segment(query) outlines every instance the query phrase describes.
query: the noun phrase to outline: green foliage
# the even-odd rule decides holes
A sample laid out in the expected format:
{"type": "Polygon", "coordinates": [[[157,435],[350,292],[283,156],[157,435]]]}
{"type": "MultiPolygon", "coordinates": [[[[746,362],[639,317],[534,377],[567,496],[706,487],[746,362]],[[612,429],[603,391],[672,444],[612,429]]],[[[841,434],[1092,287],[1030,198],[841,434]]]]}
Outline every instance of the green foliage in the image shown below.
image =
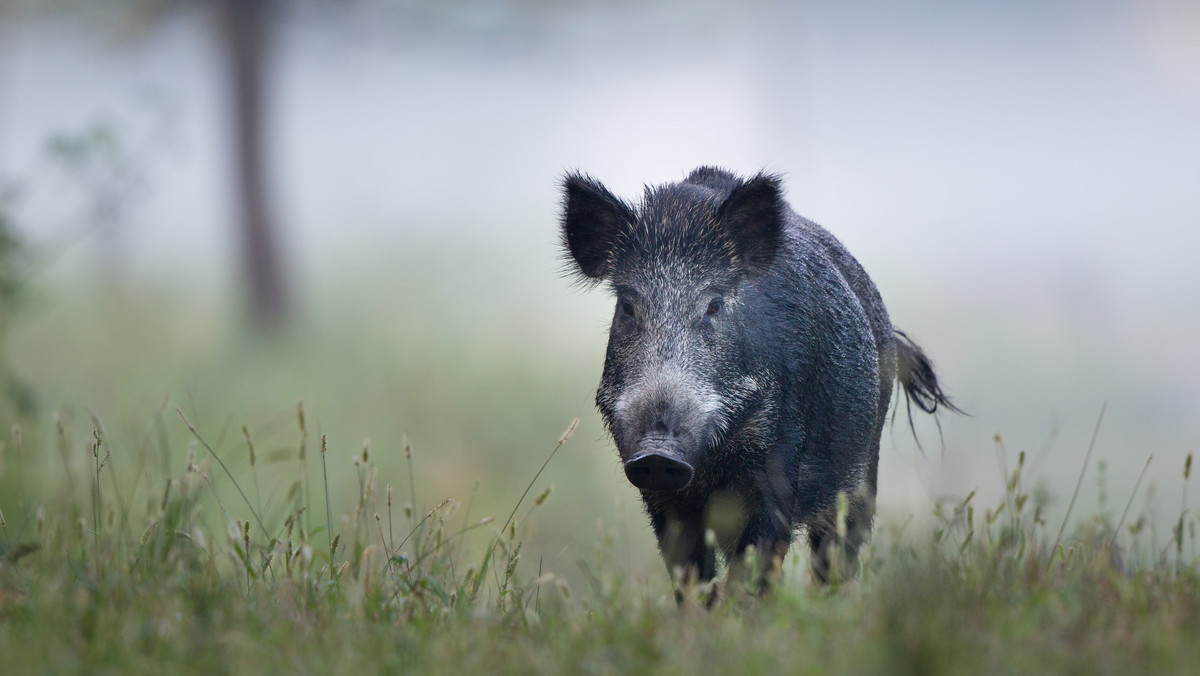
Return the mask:
{"type": "Polygon", "coordinates": [[[17,274],[17,258],[20,248],[3,201],[0,201],[0,326],[7,320],[11,309],[11,305],[19,287],[19,280],[17,274]]]}
{"type": "MultiPolygon", "coordinates": [[[[77,427],[56,416],[54,436],[44,451],[62,454],[64,471],[57,492],[44,501],[29,490],[0,490],[4,513],[0,542],[0,646],[7,667],[22,673],[39,667],[62,671],[105,666],[125,671],[166,668],[207,673],[233,665],[226,641],[232,640],[258,656],[235,662],[241,668],[275,665],[279,641],[297,641],[298,652],[285,657],[297,666],[322,664],[327,671],[343,657],[342,641],[384,641],[391,630],[409,640],[479,616],[499,630],[527,626],[538,608],[552,608],[554,599],[541,597],[539,581],[527,581],[518,569],[524,519],[511,519],[500,533],[489,518],[470,521],[454,499],[444,499],[423,514],[408,508],[396,515],[391,484],[382,491],[368,441],[353,461],[360,482],[355,511],[337,521],[312,524],[312,513],[331,501],[329,495],[307,495],[306,418],[303,406],[297,408],[296,442],[283,471],[294,478],[284,497],[259,495],[253,440],[245,433],[255,477],[247,492],[199,430],[180,412],[183,427],[192,435],[183,469],[167,477],[143,470],[153,463],[150,447],[112,451],[102,423],[92,416],[86,479],[81,464],[68,457],[77,427]],[[498,578],[471,561],[470,537],[486,545],[498,578]]],[[[2,471],[29,480],[39,469],[17,427],[13,443],[22,449],[2,471]]],[[[150,428],[162,423],[160,410],[150,428]]]]}
{"type": "MultiPolygon", "coordinates": [[[[288,489],[279,495],[259,493],[259,455],[248,429],[242,430],[250,465],[235,475],[201,429],[180,413],[160,444],[188,444],[185,463],[167,476],[154,471],[153,444],[139,448],[110,440],[98,418],[81,423],[57,417],[54,433],[7,463],[4,472],[29,477],[38,471],[33,458],[62,453],[86,440],[87,460],[66,458],[54,492],[0,491],[0,650],[9,673],[97,671],[152,673],[262,672],[383,673],[400,670],[442,673],[744,673],[1183,672],[1200,656],[1200,577],[1195,558],[1195,520],[1184,502],[1175,539],[1162,550],[1143,531],[1098,514],[1055,544],[1058,526],[1045,520],[1046,493],[1023,487],[1024,458],[1019,456],[1000,503],[976,510],[975,496],[937,505],[929,529],[880,527],[855,579],[830,590],[809,584],[803,555],[794,554],[766,597],[757,594],[758,581],[720,581],[714,606],[705,603],[711,590],[688,588],[678,605],[664,574],[647,580],[629,580],[614,561],[614,533],[601,528],[592,553],[577,552],[587,588],[578,594],[557,573],[521,560],[524,533],[552,494],[543,488],[517,519],[540,470],[498,530],[491,518],[474,519],[460,501],[445,499],[428,509],[398,509],[392,485],[407,485],[413,499],[421,477],[400,477],[383,487],[370,441],[352,459],[359,489],[350,512],[325,520],[328,492],[307,493],[308,416],[302,405],[295,409],[289,446],[269,452],[288,489]]],[[[165,401],[146,429],[166,424],[165,401]]],[[[574,422],[546,459],[569,439],[574,422]]]]}
{"type": "Polygon", "coordinates": [[[24,251],[14,229],[9,212],[9,196],[4,193],[4,186],[0,184],[0,421],[7,417],[4,413],[27,414],[33,409],[33,394],[29,387],[13,373],[5,352],[7,334],[15,318],[24,272],[24,251]]]}

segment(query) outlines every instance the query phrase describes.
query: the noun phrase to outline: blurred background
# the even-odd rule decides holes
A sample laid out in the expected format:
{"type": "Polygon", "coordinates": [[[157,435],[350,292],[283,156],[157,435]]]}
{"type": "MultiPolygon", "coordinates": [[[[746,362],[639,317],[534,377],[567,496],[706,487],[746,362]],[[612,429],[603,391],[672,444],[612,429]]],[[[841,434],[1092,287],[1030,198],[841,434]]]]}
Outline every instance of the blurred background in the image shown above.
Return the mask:
{"type": "MultiPolygon", "coordinates": [[[[658,572],[652,536],[593,408],[611,310],[608,294],[571,287],[557,247],[558,181],[565,170],[582,169],[628,198],[703,164],[782,173],[793,207],[838,235],[877,282],[896,324],[928,350],[955,401],[971,415],[917,419],[920,448],[901,420],[884,433],[879,502],[885,522],[926,515],[933,500],[1000,494],[1020,450],[1028,451],[1026,482],[1044,482],[1061,520],[1103,403],[1108,406],[1077,510],[1120,512],[1149,454],[1155,456],[1135,507],[1168,522],[1178,516],[1184,458],[1200,441],[1200,125],[1200,6],[1193,0],[967,3],[649,1],[429,0],[114,0],[110,2],[0,0],[0,355],[5,417],[21,423],[26,447],[51,448],[56,414],[83,464],[93,414],[106,425],[115,463],[131,468],[153,430],[163,430],[163,469],[182,470],[187,436],[172,409],[178,404],[238,472],[248,471],[241,426],[279,457],[299,439],[295,405],[302,400],[313,432],[329,434],[331,487],[350,510],[359,486],[351,458],[369,437],[382,482],[408,485],[401,435],[412,440],[419,510],[450,496],[503,519],[573,416],[583,422],[538,483],[556,487],[528,545],[548,569],[569,568],[609,529],[630,573],[658,572]]],[[[51,490],[60,460],[23,458],[39,468],[43,492],[51,490]]],[[[286,479],[263,479],[276,499],[286,479]]]]}

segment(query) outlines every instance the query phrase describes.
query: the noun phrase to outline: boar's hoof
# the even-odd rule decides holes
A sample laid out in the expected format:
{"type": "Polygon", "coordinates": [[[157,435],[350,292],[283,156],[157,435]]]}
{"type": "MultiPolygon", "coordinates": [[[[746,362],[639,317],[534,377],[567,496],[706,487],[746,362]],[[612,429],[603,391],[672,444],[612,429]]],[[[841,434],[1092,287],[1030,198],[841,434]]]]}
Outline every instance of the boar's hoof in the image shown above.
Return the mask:
{"type": "Polygon", "coordinates": [[[639,489],[653,491],[674,491],[682,489],[690,483],[693,475],[693,468],[689,463],[677,458],[657,452],[647,452],[634,458],[624,464],[625,472],[630,482],[639,489]]]}

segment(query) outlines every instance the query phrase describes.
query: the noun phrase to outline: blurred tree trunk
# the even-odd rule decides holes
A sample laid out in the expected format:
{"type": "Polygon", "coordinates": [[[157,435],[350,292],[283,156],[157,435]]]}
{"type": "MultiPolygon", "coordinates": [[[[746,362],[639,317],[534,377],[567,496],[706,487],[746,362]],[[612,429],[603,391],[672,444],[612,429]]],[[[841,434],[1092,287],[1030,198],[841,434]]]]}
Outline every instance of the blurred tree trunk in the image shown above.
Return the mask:
{"type": "Polygon", "coordinates": [[[289,295],[282,265],[278,239],[271,213],[268,194],[264,126],[264,86],[272,24],[270,0],[221,0],[223,11],[221,29],[229,59],[229,75],[238,213],[240,222],[243,272],[249,293],[249,311],[253,322],[267,328],[279,328],[286,322],[290,308],[289,295]]]}

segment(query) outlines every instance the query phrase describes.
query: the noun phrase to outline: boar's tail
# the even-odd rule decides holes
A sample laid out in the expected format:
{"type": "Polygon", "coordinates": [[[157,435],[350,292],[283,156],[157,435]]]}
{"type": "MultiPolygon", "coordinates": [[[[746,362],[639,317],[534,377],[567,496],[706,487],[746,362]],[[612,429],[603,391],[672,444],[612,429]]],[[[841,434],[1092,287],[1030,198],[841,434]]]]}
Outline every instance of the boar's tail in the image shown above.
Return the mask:
{"type": "Polygon", "coordinates": [[[919,346],[914,343],[904,332],[895,329],[897,353],[897,376],[909,405],[915,404],[918,408],[927,413],[934,413],[939,406],[961,413],[962,411],[951,403],[939,384],[932,362],[919,346]]]}
{"type": "MultiPolygon", "coordinates": [[[[952,403],[942,388],[930,359],[904,332],[896,330],[897,368],[897,378],[904,392],[907,414],[911,428],[913,429],[912,412],[913,405],[926,413],[934,414],[939,407],[961,414],[965,413],[952,403]]],[[[940,432],[940,421],[938,427],[940,432]]]]}

